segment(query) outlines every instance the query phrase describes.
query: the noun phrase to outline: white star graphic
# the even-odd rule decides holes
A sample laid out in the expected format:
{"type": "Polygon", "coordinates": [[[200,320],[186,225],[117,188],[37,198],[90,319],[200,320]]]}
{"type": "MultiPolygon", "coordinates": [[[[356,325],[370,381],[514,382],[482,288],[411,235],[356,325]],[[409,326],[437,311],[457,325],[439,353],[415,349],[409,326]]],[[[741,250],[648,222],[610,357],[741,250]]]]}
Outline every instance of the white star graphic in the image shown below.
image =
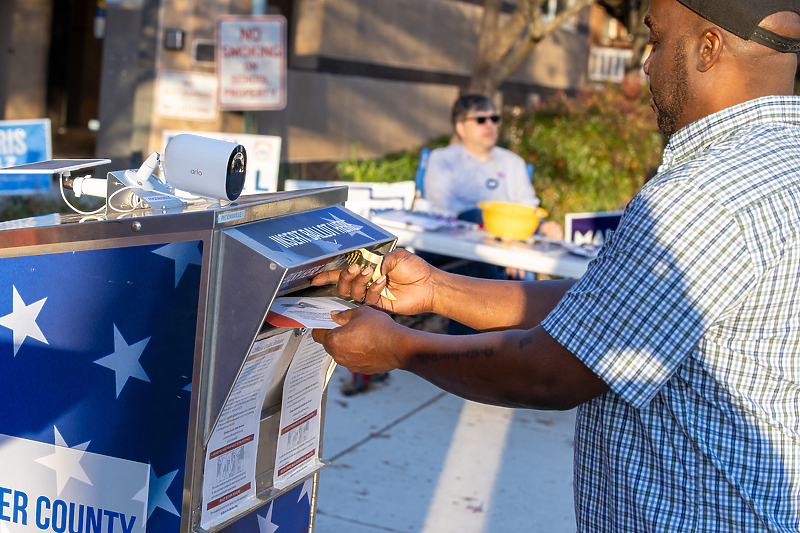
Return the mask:
{"type": "Polygon", "coordinates": [[[308,258],[300,255],[293,252],[289,249],[279,244],[280,248],[280,251],[283,255],[284,259],[286,259],[291,262],[296,264],[301,263],[308,261],[308,258]]]}
{"type": "Polygon", "coordinates": [[[128,345],[114,323],[114,352],[109,355],[95,361],[95,363],[107,368],[114,370],[116,382],[116,397],[118,398],[123,388],[130,377],[134,377],[150,383],[149,378],[139,362],[139,360],[150,338],[149,337],[132,345],[128,345]]]}
{"type": "Polygon", "coordinates": [[[89,445],[90,441],[75,446],[71,448],[67,445],[56,426],[54,426],[55,434],[55,439],[54,454],[37,459],[37,462],[56,472],[57,489],[59,496],[70,478],[73,478],[91,485],[93,485],[83,469],[80,465],[80,461],[89,445]]]}
{"type": "MultiPolygon", "coordinates": [[[[363,226],[351,224],[347,223],[352,231],[347,232],[351,237],[357,234],[363,236],[367,238],[371,238],[370,236],[362,231],[363,226]]],[[[335,215],[330,215],[334,218],[330,219],[322,218],[325,220],[332,223],[335,222],[342,222],[346,223],[347,222],[340,218],[335,215]]]]}
{"type": "Polygon", "coordinates": [[[313,484],[313,479],[309,479],[304,482],[300,495],[298,499],[298,504],[302,500],[304,496],[308,496],[309,506],[311,503],[311,499],[313,484]]]}
{"type": "Polygon", "coordinates": [[[20,296],[15,286],[13,286],[13,312],[0,318],[0,325],[13,330],[14,357],[23,343],[28,336],[47,344],[48,343],[36,322],[37,317],[43,306],[47,298],[42,299],[30,305],[26,305],[20,296]]]}
{"type": "MultiPolygon", "coordinates": [[[[131,499],[142,503],[146,503],[149,492],[149,479],[145,486],[131,499]]],[[[152,465],[151,468],[152,471],[152,465]]]]}
{"type": "Polygon", "coordinates": [[[274,533],[278,528],[278,526],[272,522],[273,502],[270,502],[269,508],[266,517],[262,517],[261,515],[257,513],[258,522],[259,526],[259,533],[274,533]]]}
{"type": "Polygon", "coordinates": [[[156,254],[175,261],[175,286],[176,288],[188,265],[191,264],[201,265],[202,261],[202,255],[196,242],[176,242],[160,247],[152,252],[156,254]]]}
{"type": "Polygon", "coordinates": [[[335,242],[332,243],[327,241],[321,240],[314,240],[314,244],[315,244],[326,253],[331,254],[341,249],[341,245],[335,242]]]}
{"type": "Polygon", "coordinates": [[[176,516],[181,516],[166,493],[179,470],[175,470],[159,478],[156,475],[152,465],[150,465],[150,476],[147,514],[148,520],[156,508],[159,507],[168,512],[176,516]]]}

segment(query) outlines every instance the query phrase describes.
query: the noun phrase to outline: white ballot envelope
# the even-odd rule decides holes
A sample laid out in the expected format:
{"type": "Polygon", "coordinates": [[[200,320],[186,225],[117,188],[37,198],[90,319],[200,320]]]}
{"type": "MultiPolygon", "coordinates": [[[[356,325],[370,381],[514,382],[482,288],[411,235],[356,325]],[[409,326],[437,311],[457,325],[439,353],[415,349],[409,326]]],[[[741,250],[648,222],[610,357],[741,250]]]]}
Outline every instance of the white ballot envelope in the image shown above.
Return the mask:
{"type": "Polygon", "coordinates": [[[277,327],[333,329],[338,326],[331,318],[331,311],[342,311],[358,307],[356,303],[347,301],[337,297],[280,297],[274,299],[267,316],[266,321],[270,324],[277,327]]]}

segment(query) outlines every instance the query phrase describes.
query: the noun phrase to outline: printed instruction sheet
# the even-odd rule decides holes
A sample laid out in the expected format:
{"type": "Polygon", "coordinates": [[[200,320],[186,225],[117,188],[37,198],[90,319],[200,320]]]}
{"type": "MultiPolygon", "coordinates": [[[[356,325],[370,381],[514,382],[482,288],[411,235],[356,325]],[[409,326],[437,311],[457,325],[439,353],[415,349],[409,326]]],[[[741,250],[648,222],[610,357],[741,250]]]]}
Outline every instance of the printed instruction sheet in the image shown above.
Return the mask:
{"type": "Polygon", "coordinates": [[[321,345],[315,342],[308,330],[297,349],[287,374],[283,391],[282,407],[274,473],[274,487],[282,489],[305,477],[321,467],[318,451],[321,433],[320,423],[323,391],[331,370],[334,365],[331,356],[326,353],[321,345]]]}
{"type": "Polygon", "coordinates": [[[281,355],[293,332],[287,331],[255,342],[249,355],[223,409],[218,422],[212,433],[207,449],[203,482],[203,502],[201,526],[206,529],[223,521],[249,506],[247,500],[255,497],[255,475],[261,408],[281,355]]]}

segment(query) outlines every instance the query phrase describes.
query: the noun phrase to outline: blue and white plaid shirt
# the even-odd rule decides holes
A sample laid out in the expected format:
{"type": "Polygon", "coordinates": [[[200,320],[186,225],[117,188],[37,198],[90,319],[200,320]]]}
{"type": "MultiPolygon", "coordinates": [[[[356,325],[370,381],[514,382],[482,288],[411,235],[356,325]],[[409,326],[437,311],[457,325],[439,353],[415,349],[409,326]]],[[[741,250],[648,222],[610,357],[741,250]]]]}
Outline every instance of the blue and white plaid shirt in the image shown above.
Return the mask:
{"type": "Polygon", "coordinates": [[[580,531],[800,531],[800,97],[766,97],[742,104],[696,121],[672,136],[657,174],[628,205],[619,227],[589,269],[542,324],[547,332],[594,371],[612,390],[580,407],[576,428],[575,491],[577,520],[580,531]]]}

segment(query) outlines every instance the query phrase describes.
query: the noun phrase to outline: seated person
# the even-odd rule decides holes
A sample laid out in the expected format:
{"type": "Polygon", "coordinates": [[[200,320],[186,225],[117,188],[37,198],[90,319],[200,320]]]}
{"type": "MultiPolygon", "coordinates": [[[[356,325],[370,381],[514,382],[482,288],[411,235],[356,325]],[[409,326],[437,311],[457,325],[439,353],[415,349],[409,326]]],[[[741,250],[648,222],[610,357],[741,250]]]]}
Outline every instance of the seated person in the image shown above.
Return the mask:
{"type": "MultiPolygon", "coordinates": [[[[472,94],[461,96],[454,104],[451,118],[459,142],[432,151],[424,179],[425,198],[433,209],[466,214],[478,208],[478,202],[485,201],[512,202],[536,207],[540,204],[528,175],[525,163],[522,158],[510,151],[495,145],[498,137],[498,125],[500,118],[492,101],[483,95],[472,94]]],[[[551,221],[541,223],[539,231],[548,237],[563,238],[563,231],[557,223],[551,221]]]]}

